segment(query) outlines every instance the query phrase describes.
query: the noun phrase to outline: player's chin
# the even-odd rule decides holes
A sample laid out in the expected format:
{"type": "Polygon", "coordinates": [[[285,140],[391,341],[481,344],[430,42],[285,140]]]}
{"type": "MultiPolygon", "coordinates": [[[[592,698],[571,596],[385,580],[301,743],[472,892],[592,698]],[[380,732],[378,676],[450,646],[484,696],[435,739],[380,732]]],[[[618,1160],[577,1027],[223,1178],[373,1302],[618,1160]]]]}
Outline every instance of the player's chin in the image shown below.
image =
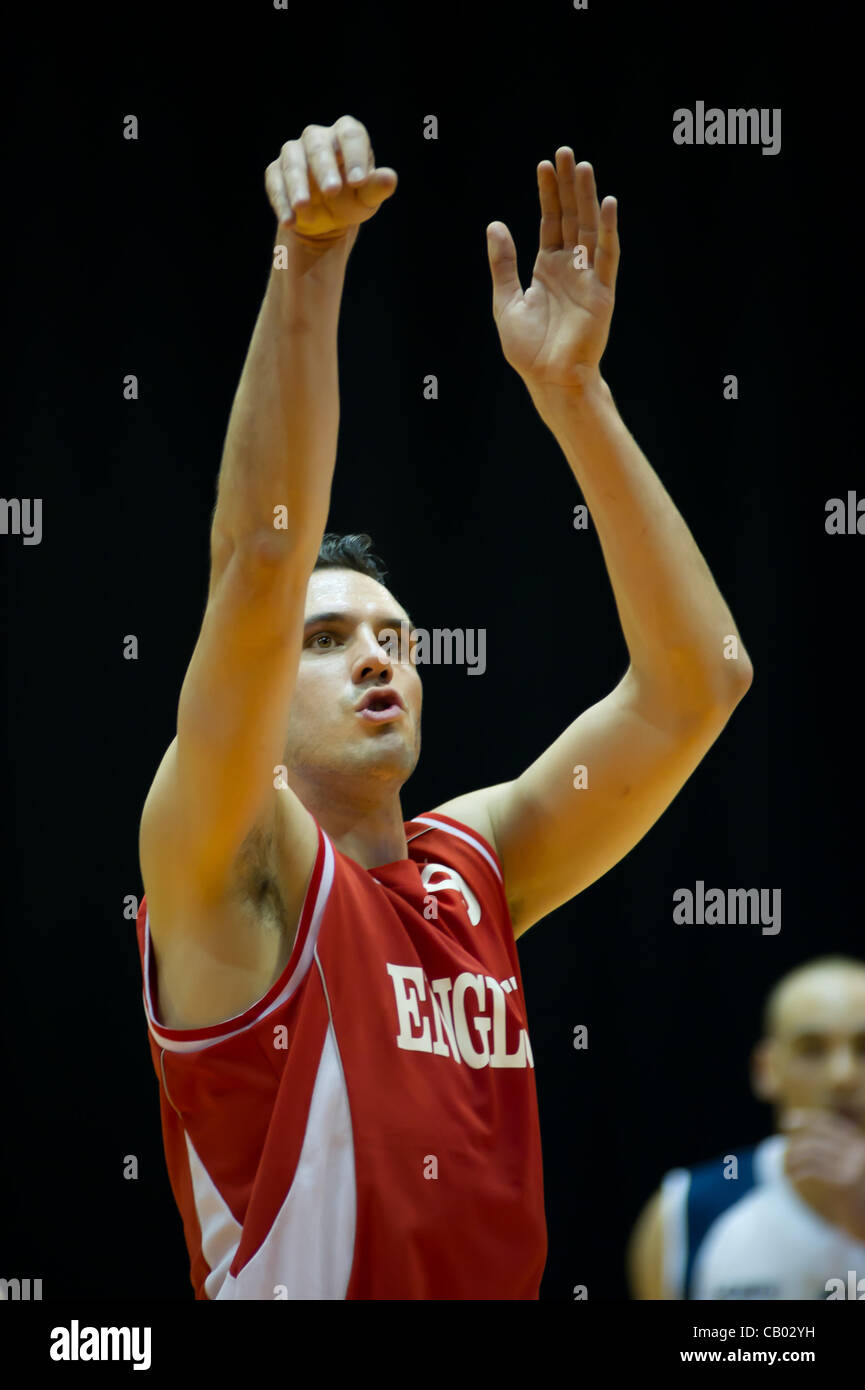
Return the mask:
{"type": "Polygon", "coordinates": [[[363,760],[369,759],[374,762],[379,759],[403,761],[415,755],[415,737],[413,731],[400,721],[393,721],[375,725],[368,725],[359,732],[359,737],[354,740],[354,746],[363,760]]]}
{"type": "Polygon", "coordinates": [[[385,737],[392,742],[401,742],[408,746],[413,746],[415,739],[414,724],[410,722],[409,716],[405,712],[399,716],[378,722],[364,720],[358,721],[362,726],[359,731],[361,736],[374,741],[385,737]]]}

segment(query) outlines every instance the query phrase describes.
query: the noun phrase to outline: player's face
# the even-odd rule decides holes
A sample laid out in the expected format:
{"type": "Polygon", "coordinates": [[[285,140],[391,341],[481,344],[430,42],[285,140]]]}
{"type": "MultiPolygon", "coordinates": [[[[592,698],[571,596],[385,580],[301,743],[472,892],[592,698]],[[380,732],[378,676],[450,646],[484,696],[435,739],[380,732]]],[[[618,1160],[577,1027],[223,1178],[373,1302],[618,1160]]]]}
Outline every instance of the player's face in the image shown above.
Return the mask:
{"type": "Polygon", "coordinates": [[[865,982],[859,974],[840,971],[806,977],[792,985],[788,996],[781,998],[776,1037],[771,1044],[771,1069],[776,1090],[775,1105],[781,1109],[815,1108],[846,1116],[865,1132],[865,982]]]}
{"type": "Polygon", "coordinates": [[[409,615],[382,584],[349,568],[313,571],[308,584],[302,649],[289,719],[285,758],[289,774],[312,779],[325,775],[363,775],[366,785],[396,789],[411,775],[419,757],[422,690],[419,674],[411,659],[409,615]],[[361,714],[357,707],[366,693],[383,686],[393,691],[403,707],[378,719],[361,714]]]}

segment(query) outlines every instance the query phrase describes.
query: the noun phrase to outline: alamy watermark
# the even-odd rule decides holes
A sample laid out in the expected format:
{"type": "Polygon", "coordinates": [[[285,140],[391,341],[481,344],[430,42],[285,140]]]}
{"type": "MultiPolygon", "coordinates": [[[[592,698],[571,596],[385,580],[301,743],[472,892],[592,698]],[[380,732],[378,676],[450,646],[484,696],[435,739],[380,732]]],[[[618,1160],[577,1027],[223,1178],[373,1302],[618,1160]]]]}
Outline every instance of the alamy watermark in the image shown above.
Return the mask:
{"type": "Polygon", "coordinates": [[[379,635],[379,643],[394,661],[407,655],[413,664],[466,665],[468,675],[484,674],[486,667],[486,629],[438,629],[429,630],[410,627],[409,623],[401,622],[399,634],[394,628],[384,628],[379,635]]]}
{"type": "Polygon", "coordinates": [[[697,101],[693,112],[687,108],[680,108],[673,112],[673,141],[678,145],[762,145],[762,155],[777,155],[781,148],[781,108],[740,108],[734,109],[706,108],[704,101],[697,101]]]}
{"type": "Polygon", "coordinates": [[[704,889],[704,881],[698,880],[693,891],[687,888],[679,888],[672,893],[674,902],[673,921],[678,924],[695,925],[725,925],[762,924],[762,934],[776,935],[781,929],[781,889],[731,888],[724,890],[720,888],[704,889]],[[772,906],[771,913],[769,909],[770,893],[772,906]]]}
{"type": "Polygon", "coordinates": [[[133,1363],[133,1370],[148,1370],[151,1365],[151,1327],[80,1326],[77,1319],[73,1319],[69,1327],[61,1325],[52,1329],[51,1334],[50,1358],[55,1361],[125,1361],[133,1363]]]}
{"type": "Polygon", "coordinates": [[[826,1296],[828,1301],[842,1299],[846,1299],[858,1301],[865,1301],[865,1278],[858,1278],[856,1271],[848,1269],[846,1287],[843,1278],[837,1277],[828,1279],[825,1284],[826,1296]]]}
{"type": "Polygon", "coordinates": [[[42,537],[42,499],[0,498],[0,535],[10,535],[23,536],[23,545],[39,545],[42,537]]]}
{"type": "Polygon", "coordinates": [[[37,1301],[42,1299],[42,1279],[18,1278],[8,1279],[0,1277],[0,1301],[37,1301]]]}

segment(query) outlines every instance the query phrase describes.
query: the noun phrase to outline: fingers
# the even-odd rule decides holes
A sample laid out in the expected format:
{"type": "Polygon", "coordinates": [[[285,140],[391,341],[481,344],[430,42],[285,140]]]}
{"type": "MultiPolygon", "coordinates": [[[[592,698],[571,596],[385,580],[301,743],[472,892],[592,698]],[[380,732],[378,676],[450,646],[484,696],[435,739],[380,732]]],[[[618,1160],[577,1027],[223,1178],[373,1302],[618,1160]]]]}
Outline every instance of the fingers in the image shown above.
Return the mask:
{"type": "Polygon", "coordinates": [[[563,146],[556,150],[556,166],[549,160],[541,161],[537,170],[541,218],[539,248],[543,251],[564,250],[571,254],[578,244],[587,248],[586,261],[607,288],[614,290],[620,255],[617,225],[617,202],[615,198],[605,197],[603,206],[599,208],[593,167],[587,160],[575,165],[573,149],[563,146]]]}
{"type": "Polygon", "coordinates": [[[614,291],[620,256],[620,248],[617,224],[617,200],[612,197],[605,197],[600,212],[600,222],[594,268],[602,284],[614,291]]]}
{"type": "Polygon", "coordinates": [[[515,246],[510,232],[505,223],[498,220],[489,224],[487,228],[487,248],[493,288],[493,316],[496,323],[504,312],[514,300],[524,297],[519,278],[515,246]]]}
{"type": "Polygon", "coordinates": [[[306,126],[299,139],[285,142],[278,159],[266,169],[265,182],[269,198],[281,222],[287,225],[296,224],[295,208],[302,209],[319,200],[329,212],[334,212],[333,202],[347,191],[352,193],[366,210],[373,210],[394,191],[398,180],[395,170],[389,168],[375,169],[373,148],[366,127],[354,117],[341,116],[331,127],[314,124],[306,126]]]}
{"type": "Polygon", "coordinates": [[[287,225],[293,220],[293,210],[286,189],[283,171],[279,160],[274,160],[265,170],[265,187],[269,201],[280,223],[287,225]]]}
{"type": "Polygon", "coordinates": [[[783,1115],[783,1128],[789,1136],[785,1158],[785,1167],[793,1178],[812,1177],[822,1181],[840,1183],[860,1181],[865,1170],[865,1138],[854,1124],[841,1117],[818,1111],[792,1111],[783,1115]]]}
{"type": "Polygon", "coordinates": [[[311,124],[304,129],[300,142],[306,154],[307,166],[313,176],[324,201],[327,202],[327,195],[337,194],[342,186],[342,175],[337,163],[336,150],[334,139],[334,128],[311,124]]]}
{"type": "Polygon", "coordinates": [[[281,178],[280,221],[294,222],[294,208],[309,203],[311,196],[307,171],[307,164],[302,142],[296,140],[287,142],[282,147],[277,165],[281,178]]]}
{"type": "Polygon", "coordinates": [[[798,1162],[816,1160],[832,1161],[840,1150],[836,1141],[822,1137],[796,1136],[791,1139],[789,1147],[789,1162],[798,1162]]]}
{"type": "Polygon", "coordinates": [[[856,1155],[835,1154],[827,1155],[809,1153],[791,1159],[787,1165],[788,1176],[792,1179],[799,1180],[807,1178],[831,1185],[844,1186],[861,1180],[862,1174],[861,1163],[856,1155]]]}
{"type": "Polygon", "coordinates": [[[599,215],[592,166],[584,161],[575,166],[573,151],[570,147],[560,147],[556,152],[556,166],[546,159],[538,165],[539,195],[542,213],[540,244],[542,250],[566,250],[571,252],[578,243],[586,246],[588,264],[592,265],[598,231],[599,215]]]}
{"type": "Polygon", "coordinates": [[[343,116],[337,121],[332,129],[334,133],[334,146],[337,153],[341,158],[342,167],[346,175],[349,186],[355,186],[361,183],[374,167],[374,155],[367,131],[359,121],[349,116],[343,116]]]}
{"type": "MultiPolygon", "coordinates": [[[[562,172],[563,182],[574,185],[577,193],[578,213],[577,217],[578,227],[575,243],[586,246],[588,263],[595,268],[595,252],[598,241],[600,216],[592,165],[586,161],[581,161],[579,165],[575,166],[573,176],[568,174],[568,164],[573,164],[573,151],[567,150],[569,159],[562,159],[563,168],[562,172]]],[[[556,156],[561,156],[562,151],[558,151],[556,156]]]]}
{"type": "Polygon", "coordinates": [[[295,208],[309,205],[314,189],[327,205],[326,195],[338,192],[342,186],[342,177],[338,166],[330,128],[318,125],[306,126],[299,140],[287,141],[280,150],[279,166],[282,176],[284,193],[283,204],[288,203],[288,214],[280,213],[280,221],[295,222],[295,208]]]}
{"type": "Polygon", "coordinates": [[[389,167],[384,166],[374,170],[366,176],[364,181],[354,191],[355,197],[365,208],[374,209],[395,190],[398,180],[396,171],[389,167]]]}
{"type": "Polygon", "coordinates": [[[577,245],[586,246],[588,266],[593,265],[598,225],[598,210],[592,166],[585,161],[575,165],[573,150],[569,147],[560,147],[556,152],[558,195],[562,212],[561,223],[561,247],[570,252],[577,245]]]}
{"type": "Polygon", "coordinates": [[[541,219],[539,235],[539,248],[543,251],[562,249],[562,210],[560,205],[558,183],[555,170],[550,161],[544,160],[537,166],[539,197],[541,208],[541,219]]]}

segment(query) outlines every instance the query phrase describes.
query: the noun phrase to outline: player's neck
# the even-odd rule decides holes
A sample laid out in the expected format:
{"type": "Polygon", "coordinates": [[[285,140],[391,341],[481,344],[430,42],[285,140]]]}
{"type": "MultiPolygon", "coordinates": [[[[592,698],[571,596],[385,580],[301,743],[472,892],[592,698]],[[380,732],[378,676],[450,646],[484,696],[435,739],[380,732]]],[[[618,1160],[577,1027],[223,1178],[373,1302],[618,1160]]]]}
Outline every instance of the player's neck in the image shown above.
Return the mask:
{"type": "Polygon", "coordinates": [[[408,857],[402,810],[398,793],[376,802],[359,806],[354,802],[342,802],[332,791],[325,797],[311,797],[304,794],[301,799],[331,839],[336,848],[367,870],[408,857]]]}

